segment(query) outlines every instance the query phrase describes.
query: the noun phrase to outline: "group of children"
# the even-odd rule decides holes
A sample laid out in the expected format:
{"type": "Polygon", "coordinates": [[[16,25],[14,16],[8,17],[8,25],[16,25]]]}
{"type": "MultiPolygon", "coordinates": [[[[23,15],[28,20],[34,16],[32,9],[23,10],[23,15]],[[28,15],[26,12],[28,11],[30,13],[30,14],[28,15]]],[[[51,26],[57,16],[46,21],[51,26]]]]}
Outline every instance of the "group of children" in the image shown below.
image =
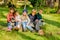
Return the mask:
{"type": "Polygon", "coordinates": [[[14,8],[10,8],[10,10],[7,16],[8,29],[9,32],[10,30],[11,32],[12,28],[15,30],[18,29],[19,30],[21,26],[19,25],[22,25],[22,28],[24,32],[28,29],[27,28],[32,32],[36,32],[34,31],[38,32],[40,30],[40,26],[42,26],[44,21],[42,19],[42,15],[41,17],[42,11],[43,10],[39,10],[39,12],[37,14],[35,9],[31,10],[33,11],[28,15],[28,12],[25,8],[25,11],[24,9],[22,15],[19,15],[19,11],[18,13],[14,8]],[[14,26],[15,27],[13,27],[13,26],[14,26]]]}

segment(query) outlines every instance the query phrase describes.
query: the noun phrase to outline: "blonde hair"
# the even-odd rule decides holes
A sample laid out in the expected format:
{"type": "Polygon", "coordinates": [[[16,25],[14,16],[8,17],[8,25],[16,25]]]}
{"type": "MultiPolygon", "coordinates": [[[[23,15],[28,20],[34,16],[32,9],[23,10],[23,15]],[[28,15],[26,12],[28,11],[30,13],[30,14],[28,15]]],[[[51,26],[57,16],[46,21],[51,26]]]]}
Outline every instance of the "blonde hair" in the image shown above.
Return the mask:
{"type": "Polygon", "coordinates": [[[26,19],[28,19],[28,15],[25,16],[23,15],[20,17],[25,20],[26,19]]]}

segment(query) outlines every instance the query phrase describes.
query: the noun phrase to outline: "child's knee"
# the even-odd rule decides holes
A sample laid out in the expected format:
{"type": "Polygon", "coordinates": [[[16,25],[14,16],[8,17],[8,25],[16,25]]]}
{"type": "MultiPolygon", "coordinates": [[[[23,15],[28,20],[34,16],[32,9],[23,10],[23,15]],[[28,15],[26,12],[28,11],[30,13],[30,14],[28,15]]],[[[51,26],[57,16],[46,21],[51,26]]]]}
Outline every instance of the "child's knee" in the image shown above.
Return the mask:
{"type": "Polygon", "coordinates": [[[12,23],[8,22],[8,26],[11,26],[11,24],[12,23]]]}

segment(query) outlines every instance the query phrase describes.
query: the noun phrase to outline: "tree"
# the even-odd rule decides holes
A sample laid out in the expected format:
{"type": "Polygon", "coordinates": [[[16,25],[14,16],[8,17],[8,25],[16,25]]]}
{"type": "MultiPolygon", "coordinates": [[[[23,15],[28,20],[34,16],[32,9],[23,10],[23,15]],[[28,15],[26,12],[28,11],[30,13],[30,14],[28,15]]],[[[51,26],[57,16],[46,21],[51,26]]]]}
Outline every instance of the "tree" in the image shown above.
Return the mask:
{"type": "Polygon", "coordinates": [[[54,7],[54,0],[46,0],[46,6],[50,7],[54,7]]]}
{"type": "Polygon", "coordinates": [[[37,1],[38,0],[29,0],[33,6],[34,7],[37,1]]]}
{"type": "Polygon", "coordinates": [[[59,3],[57,13],[60,13],[60,0],[59,1],[59,3]]]}
{"type": "Polygon", "coordinates": [[[45,0],[29,0],[33,6],[33,7],[38,9],[38,7],[43,6],[44,6],[45,2],[45,0]]]}
{"type": "Polygon", "coordinates": [[[59,8],[60,10],[60,0],[59,1],[58,9],[59,8]]]}
{"type": "Polygon", "coordinates": [[[4,5],[6,5],[8,1],[9,0],[4,0],[4,5]]]}

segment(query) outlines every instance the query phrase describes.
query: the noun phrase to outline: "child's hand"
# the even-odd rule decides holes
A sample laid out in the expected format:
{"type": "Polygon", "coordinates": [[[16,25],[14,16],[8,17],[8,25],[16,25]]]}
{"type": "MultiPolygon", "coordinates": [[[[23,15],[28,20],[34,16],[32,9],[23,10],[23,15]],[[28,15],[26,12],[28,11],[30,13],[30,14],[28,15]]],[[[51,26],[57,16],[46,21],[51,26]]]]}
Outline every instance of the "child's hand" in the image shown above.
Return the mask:
{"type": "Polygon", "coordinates": [[[40,20],[36,19],[35,22],[38,22],[40,20]]]}
{"type": "Polygon", "coordinates": [[[42,14],[43,12],[44,11],[40,10],[39,13],[42,14]]]}
{"type": "Polygon", "coordinates": [[[22,21],[20,20],[19,20],[20,22],[22,21]]]}
{"type": "Polygon", "coordinates": [[[11,21],[8,22],[11,23],[11,21]]]}

